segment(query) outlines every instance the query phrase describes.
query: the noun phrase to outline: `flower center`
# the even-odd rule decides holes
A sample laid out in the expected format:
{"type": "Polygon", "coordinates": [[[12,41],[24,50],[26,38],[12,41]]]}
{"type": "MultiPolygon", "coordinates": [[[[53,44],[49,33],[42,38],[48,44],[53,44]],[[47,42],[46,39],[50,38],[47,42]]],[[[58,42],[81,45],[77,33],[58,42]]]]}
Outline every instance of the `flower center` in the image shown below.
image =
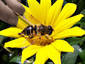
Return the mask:
{"type": "Polygon", "coordinates": [[[49,37],[44,36],[46,35],[42,36],[37,35],[34,37],[27,40],[33,45],[37,45],[42,46],[48,45],[52,43],[54,41],[52,37],[48,36],[49,37]]]}

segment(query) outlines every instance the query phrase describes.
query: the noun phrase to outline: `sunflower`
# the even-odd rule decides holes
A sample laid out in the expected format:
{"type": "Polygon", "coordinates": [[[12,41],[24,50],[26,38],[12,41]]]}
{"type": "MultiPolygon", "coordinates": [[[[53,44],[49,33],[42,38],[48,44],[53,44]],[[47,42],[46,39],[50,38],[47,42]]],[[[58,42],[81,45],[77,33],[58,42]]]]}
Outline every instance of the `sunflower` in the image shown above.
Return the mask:
{"type": "Polygon", "coordinates": [[[73,16],[72,15],[75,11],[77,7],[76,4],[72,3],[69,3],[65,4],[63,8],[62,8],[64,0],[58,0],[53,4],[51,4],[51,0],[40,0],[40,3],[35,0],[28,0],[28,2],[29,8],[23,5],[25,9],[24,15],[26,19],[28,19],[31,23],[36,25],[38,24],[42,24],[48,26],[48,25],[52,26],[53,30],[53,33],[47,37],[49,37],[50,38],[46,38],[45,35],[40,37],[42,38],[40,40],[39,37],[41,36],[37,35],[34,37],[30,39],[26,39],[27,36],[25,37],[20,36],[19,33],[21,33],[25,27],[26,28],[29,25],[25,23],[24,23],[22,19],[19,17],[18,23],[16,27],[12,27],[5,29],[1,31],[0,30],[0,35],[3,35],[4,36],[16,38],[16,39],[5,43],[4,46],[6,49],[7,47],[14,48],[23,48],[21,62],[23,64],[26,59],[34,55],[35,54],[36,54],[36,58],[34,64],[43,64],[49,59],[50,59],[56,64],[61,64],[61,52],[74,52],[74,49],[67,41],[63,40],[63,38],[72,37],[80,36],[85,35],[85,31],[79,27],[78,26],[72,27],[73,25],[79,21],[80,21],[81,18],[85,16],[82,14],[80,14],[73,16]],[[73,17],[70,17],[71,16],[73,17]]]}

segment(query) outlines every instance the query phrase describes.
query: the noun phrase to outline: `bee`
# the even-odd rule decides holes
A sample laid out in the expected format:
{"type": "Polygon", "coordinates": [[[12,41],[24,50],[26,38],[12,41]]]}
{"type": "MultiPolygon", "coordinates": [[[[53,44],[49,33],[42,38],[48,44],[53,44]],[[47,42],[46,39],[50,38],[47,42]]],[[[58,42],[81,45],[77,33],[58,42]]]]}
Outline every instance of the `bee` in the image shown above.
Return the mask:
{"type": "Polygon", "coordinates": [[[31,38],[35,37],[34,36],[34,35],[38,35],[39,33],[42,37],[42,35],[47,35],[45,34],[50,35],[51,35],[53,31],[53,28],[49,25],[50,26],[46,26],[42,24],[40,25],[34,25],[36,26],[31,25],[27,26],[21,33],[18,34],[23,36],[26,35],[30,37],[31,38]],[[24,35],[22,35],[23,33],[24,35]]]}

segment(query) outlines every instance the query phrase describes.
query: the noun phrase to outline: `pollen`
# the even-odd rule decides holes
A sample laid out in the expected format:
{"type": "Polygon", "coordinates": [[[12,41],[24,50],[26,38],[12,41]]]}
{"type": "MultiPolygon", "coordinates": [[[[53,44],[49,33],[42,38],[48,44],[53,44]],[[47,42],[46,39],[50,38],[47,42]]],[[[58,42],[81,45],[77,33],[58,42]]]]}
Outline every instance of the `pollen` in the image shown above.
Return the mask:
{"type": "Polygon", "coordinates": [[[38,35],[30,39],[28,39],[28,42],[29,40],[32,45],[36,45],[43,46],[51,44],[54,40],[52,40],[54,39],[49,36],[49,38],[44,35],[45,36],[38,36],[38,35]]]}

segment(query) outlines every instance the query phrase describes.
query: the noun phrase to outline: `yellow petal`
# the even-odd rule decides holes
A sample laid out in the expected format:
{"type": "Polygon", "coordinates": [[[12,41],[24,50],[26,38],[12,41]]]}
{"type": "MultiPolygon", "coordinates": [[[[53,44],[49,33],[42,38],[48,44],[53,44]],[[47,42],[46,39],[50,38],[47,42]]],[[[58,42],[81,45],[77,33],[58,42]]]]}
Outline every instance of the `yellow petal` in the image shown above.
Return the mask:
{"type": "Polygon", "coordinates": [[[5,43],[4,47],[7,48],[7,47],[14,48],[21,48],[26,47],[31,44],[23,37],[20,38],[16,39],[5,43]]]}
{"type": "Polygon", "coordinates": [[[79,21],[80,21],[80,19],[85,15],[79,14],[78,15],[71,17],[62,21],[57,25],[56,26],[54,29],[55,31],[54,35],[66,29],[71,27],[79,21]]]}
{"type": "Polygon", "coordinates": [[[22,55],[21,62],[23,64],[26,59],[34,55],[34,54],[42,47],[34,45],[30,45],[30,46],[26,48],[22,51],[22,55]]]}
{"type": "Polygon", "coordinates": [[[24,6],[26,5],[20,4],[25,8],[25,12],[29,12],[27,13],[31,14],[31,12],[29,8],[30,7],[24,6]]]}
{"type": "MultiPolygon", "coordinates": [[[[45,64],[45,63],[48,59],[47,53],[47,49],[45,48],[46,47],[42,48],[39,50],[38,51],[36,54],[36,58],[34,64],[45,64]]],[[[49,50],[49,49],[48,48],[48,50],[49,50]]]]}
{"type": "Polygon", "coordinates": [[[46,20],[47,14],[48,11],[51,6],[51,0],[40,0],[40,8],[41,16],[41,20],[42,24],[45,24],[46,20]]]}
{"type": "Polygon", "coordinates": [[[71,3],[67,3],[64,7],[59,15],[57,20],[53,23],[55,27],[57,24],[58,26],[58,23],[67,18],[71,16],[75,11],[77,7],[76,4],[71,3]]]}
{"type": "Polygon", "coordinates": [[[50,45],[52,45],[58,50],[62,52],[62,51],[65,52],[74,52],[74,48],[69,44],[67,44],[69,43],[64,40],[57,40],[55,41],[50,45]]]}
{"type": "Polygon", "coordinates": [[[33,17],[35,18],[40,22],[41,21],[40,10],[39,3],[35,0],[27,0],[28,2],[29,8],[31,12],[33,17]]]}
{"type": "Polygon", "coordinates": [[[20,33],[21,33],[22,30],[18,28],[14,27],[10,27],[10,28],[5,29],[1,31],[0,30],[0,35],[7,36],[8,37],[12,37],[16,38],[17,37],[21,37],[17,34],[20,33]]]}
{"type": "Polygon", "coordinates": [[[37,19],[33,17],[29,8],[24,5],[23,6],[25,9],[24,15],[25,17],[30,23],[35,24],[40,24],[40,23],[37,19]]]}
{"type": "Polygon", "coordinates": [[[74,28],[67,29],[55,35],[54,38],[61,38],[72,37],[81,36],[85,35],[85,30],[84,30],[79,27],[72,27],[74,28]]]}
{"type": "Polygon", "coordinates": [[[63,3],[64,0],[57,0],[50,8],[48,12],[46,21],[46,25],[51,25],[57,18],[61,10],[63,3]]]}
{"type": "Polygon", "coordinates": [[[61,51],[60,53],[57,49],[56,51],[56,48],[51,45],[50,46],[49,45],[47,49],[49,50],[48,56],[54,63],[55,64],[61,64],[61,51]]]}
{"type": "Polygon", "coordinates": [[[27,27],[29,25],[25,23],[23,19],[18,16],[18,22],[16,26],[19,28],[23,29],[27,27]]]}
{"type": "Polygon", "coordinates": [[[49,58],[56,64],[61,64],[60,57],[60,52],[59,51],[55,49],[56,48],[50,45],[49,45],[47,46],[46,46],[38,50],[38,52],[36,54],[36,59],[34,64],[45,64],[45,63],[48,59],[49,58]]]}

